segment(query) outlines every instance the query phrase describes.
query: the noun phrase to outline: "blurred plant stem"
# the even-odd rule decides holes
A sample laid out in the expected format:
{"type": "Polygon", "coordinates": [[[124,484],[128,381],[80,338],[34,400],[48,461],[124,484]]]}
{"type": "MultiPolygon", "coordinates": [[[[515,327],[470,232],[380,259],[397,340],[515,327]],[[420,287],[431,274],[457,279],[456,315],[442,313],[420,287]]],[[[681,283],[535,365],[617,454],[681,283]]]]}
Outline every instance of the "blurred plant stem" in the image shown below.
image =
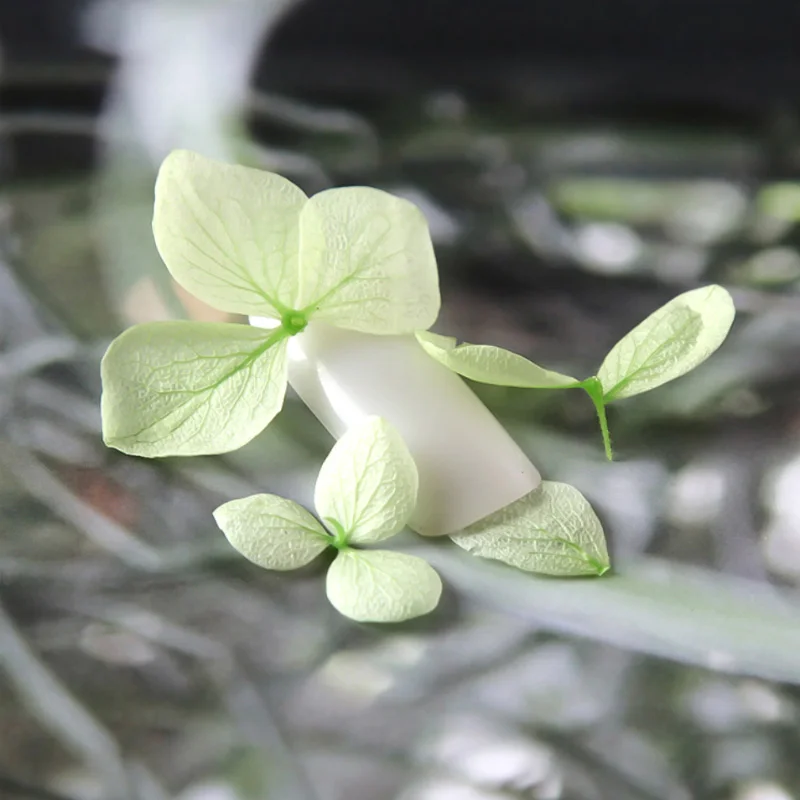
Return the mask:
{"type": "Polygon", "coordinates": [[[615,574],[593,579],[556,580],[534,576],[496,563],[478,560],[453,548],[430,546],[404,549],[426,557],[458,591],[486,606],[494,607],[557,632],[596,640],[637,652],[722,671],[800,684],[800,598],[797,593],[691,566],[646,557],[620,566],[615,574]]]}

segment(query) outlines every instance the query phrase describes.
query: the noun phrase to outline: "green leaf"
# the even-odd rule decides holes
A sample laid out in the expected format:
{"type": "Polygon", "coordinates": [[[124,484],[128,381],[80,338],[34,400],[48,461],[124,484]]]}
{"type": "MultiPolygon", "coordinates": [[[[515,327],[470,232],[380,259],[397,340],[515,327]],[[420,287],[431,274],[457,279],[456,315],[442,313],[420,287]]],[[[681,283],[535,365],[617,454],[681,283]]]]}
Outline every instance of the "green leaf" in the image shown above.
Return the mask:
{"type": "Polygon", "coordinates": [[[157,247],[172,276],[188,291],[211,306],[228,312],[279,318],[288,309],[293,309],[298,295],[299,230],[300,212],[309,200],[301,190],[279,175],[238,165],[224,164],[185,150],[176,150],[163,161],[156,184],[153,230],[157,247]]]}
{"type": "Polygon", "coordinates": [[[442,590],[441,580],[435,570],[424,560],[418,557],[392,551],[348,550],[340,551],[328,572],[326,586],[328,598],[334,607],[345,616],[360,622],[399,622],[430,613],[438,604],[442,590]]]}
{"type": "Polygon", "coordinates": [[[800,185],[795,182],[779,182],[764,186],[758,193],[756,200],[756,206],[760,212],[782,220],[795,221],[800,220],[800,185]]]}
{"type": "Polygon", "coordinates": [[[225,503],[214,511],[214,518],[232,546],[250,561],[264,568],[276,570],[292,570],[306,565],[331,545],[331,538],[314,516],[293,501],[272,494],[259,494],[225,503]]]}
{"type": "Polygon", "coordinates": [[[614,346],[598,371],[606,403],[653,389],[692,370],[706,359],[722,344],[733,322],[735,311],[730,294],[720,286],[712,285],[679,295],[647,318],[614,346]]]}
{"type": "Polygon", "coordinates": [[[301,213],[302,269],[300,296],[297,307],[310,317],[344,328],[375,334],[403,334],[430,327],[438,315],[440,304],[437,266],[426,221],[419,209],[410,202],[373,188],[349,187],[328,190],[315,195],[301,213]]]}
{"type": "Polygon", "coordinates": [[[419,331],[416,336],[424,350],[434,359],[458,374],[473,381],[495,385],[525,388],[567,388],[579,385],[578,379],[542,368],[522,356],[501,348],[489,345],[462,344],[457,346],[455,338],[440,335],[425,331],[419,331]]]}
{"type": "Polygon", "coordinates": [[[451,537],[454,542],[473,555],[504,562],[525,571],[558,576],[601,575],[608,570],[610,565],[602,526],[588,502],[578,490],[568,484],[543,481],[537,489],[517,501],[451,537]]]}
{"type": "Polygon", "coordinates": [[[403,528],[413,512],[417,501],[418,475],[415,463],[399,433],[388,422],[378,417],[370,417],[351,429],[335,444],[320,470],[315,489],[315,504],[317,512],[324,521],[335,520],[341,527],[348,543],[368,544],[383,540],[396,534],[403,528]]]}
{"type": "Polygon", "coordinates": [[[183,322],[151,323],[132,327],[113,341],[103,359],[101,369],[103,392],[101,405],[104,442],[110,446],[129,454],[148,457],[221,453],[240,448],[262,431],[282,407],[287,380],[286,333],[280,329],[270,332],[244,325],[183,322]]]}

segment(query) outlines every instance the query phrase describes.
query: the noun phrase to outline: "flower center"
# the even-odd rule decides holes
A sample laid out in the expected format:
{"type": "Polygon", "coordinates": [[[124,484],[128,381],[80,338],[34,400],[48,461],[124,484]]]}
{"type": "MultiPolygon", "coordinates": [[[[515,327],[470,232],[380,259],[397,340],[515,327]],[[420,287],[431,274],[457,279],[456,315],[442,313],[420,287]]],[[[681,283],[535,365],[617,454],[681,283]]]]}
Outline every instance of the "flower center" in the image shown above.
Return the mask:
{"type": "Polygon", "coordinates": [[[331,545],[338,550],[347,549],[348,547],[348,536],[340,523],[336,519],[326,517],[325,522],[336,531],[332,538],[331,545]]]}
{"type": "Polygon", "coordinates": [[[301,332],[306,328],[308,321],[303,313],[293,310],[289,310],[282,315],[281,322],[283,328],[293,336],[301,332]]]}

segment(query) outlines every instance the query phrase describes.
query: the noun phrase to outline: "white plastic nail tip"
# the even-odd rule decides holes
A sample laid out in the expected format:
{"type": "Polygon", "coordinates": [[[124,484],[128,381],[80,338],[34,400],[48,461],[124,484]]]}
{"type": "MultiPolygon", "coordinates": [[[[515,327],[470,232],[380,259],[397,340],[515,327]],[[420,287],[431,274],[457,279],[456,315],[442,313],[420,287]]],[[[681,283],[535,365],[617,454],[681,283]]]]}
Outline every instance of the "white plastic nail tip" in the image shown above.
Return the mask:
{"type": "MultiPolygon", "coordinates": [[[[375,336],[311,322],[305,331],[289,340],[289,381],[294,390],[336,439],[366,416],[379,415],[393,424],[403,437],[416,462],[420,478],[418,506],[409,526],[422,535],[433,536],[453,533],[515,501],[539,486],[541,475],[497,420],[461,379],[427,355],[413,336],[375,336]]],[[[251,324],[261,327],[275,327],[276,321],[251,316],[251,324]]]]}

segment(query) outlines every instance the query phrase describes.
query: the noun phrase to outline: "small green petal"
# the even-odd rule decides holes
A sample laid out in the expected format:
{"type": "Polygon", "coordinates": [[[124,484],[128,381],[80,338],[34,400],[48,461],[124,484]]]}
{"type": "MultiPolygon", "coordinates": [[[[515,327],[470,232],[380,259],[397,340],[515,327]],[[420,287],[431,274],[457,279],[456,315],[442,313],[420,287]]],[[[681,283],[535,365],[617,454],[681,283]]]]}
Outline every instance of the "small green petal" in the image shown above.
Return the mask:
{"type": "Polygon", "coordinates": [[[336,521],[345,533],[349,544],[366,544],[384,540],[396,534],[405,526],[416,506],[418,487],[418,475],[415,463],[400,435],[392,425],[378,417],[370,417],[346,433],[334,446],[322,466],[317,480],[315,492],[315,507],[321,519],[336,521]]]}
{"type": "Polygon", "coordinates": [[[391,551],[351,550],[340,551],[329,570],[326,585],[328,598],[334,607],[343,615],[360,622],[400,622],[429,613],[438,605],[442,590],[441,580],[435,570],[424,560],[415,556],[391,551]]]}
{"type": "Polygon", "coordinates": [[[502,386],[525,388],[567,388],[577,386],[579,382],[575,378],[542,368],[524,357],[499,347],[488,345],[462,344],[458,346],[455,338],[424,331],[416,333],[417,339],[430,356],[454,372],[476,382],[502,386]]]}
{"type": "Polygon", "coordinates": [[[286,342],[283,331],[268,332],[244,325],[177,321],[150,323],[132,327],[114,340],[102,360],[101,371],[103,390],[101,405],[103,437],[106,444],[128,454],[149,457],[222,453],[241,447],[262,431],[282,407],[287,383],[286,342]]]}
{"type": "Polygon", "coordinates": [[[735,308],[729,293],[720,286],[712,285],[681,294],[652,314],[618,342],[606,357],[597,374],[603,388],[605,403],[648,391],[683,375],[705,361],[724,341],[734,320],[735,308]]]}
{"type": "Polygon", "coordinates": [[[280,318],[284,311],[295,307],[299,287],[300,214],[308,199],[300,189],[281,176],[260,170],[218,162],[186,150],[175,150],[163,161],[156,184],[153,230],[157,248],[172,276],[188,291],[214,308],[233,313],[280,318]]]}
{"type": "Polygon", "coordinates": [[[259,494],[225,503],[214,511],[214,519],[233,547],[249,560],[263,568],[275,570],[292,570],[308,564],[331,544],[331,538],[317,520],[310,513],[293,501],[275,495],[259,494]]]}
{"type": "Polygon", "coordinates": [[[430,327],[438,315],[440,304],[438,270],[427,224],[421,212],[410,202],[374,188],[362,187],[329,189],[312,197],[301,213],[302,273],[298,307],[306,311],[310,317],[339,327],[375,334],[404,334],[430,327]]]}
{"type": "Polygon", "coordinates": [[[476,556],[501,561],[526,571],[557,576],[601,575],[609,569],[610,564],[602,526],[590,505],[579,491],[568,484],[543,481],[537,489],[514,503],[465,529],[462,533],[451,535],[452,541],[476,556]]]}

